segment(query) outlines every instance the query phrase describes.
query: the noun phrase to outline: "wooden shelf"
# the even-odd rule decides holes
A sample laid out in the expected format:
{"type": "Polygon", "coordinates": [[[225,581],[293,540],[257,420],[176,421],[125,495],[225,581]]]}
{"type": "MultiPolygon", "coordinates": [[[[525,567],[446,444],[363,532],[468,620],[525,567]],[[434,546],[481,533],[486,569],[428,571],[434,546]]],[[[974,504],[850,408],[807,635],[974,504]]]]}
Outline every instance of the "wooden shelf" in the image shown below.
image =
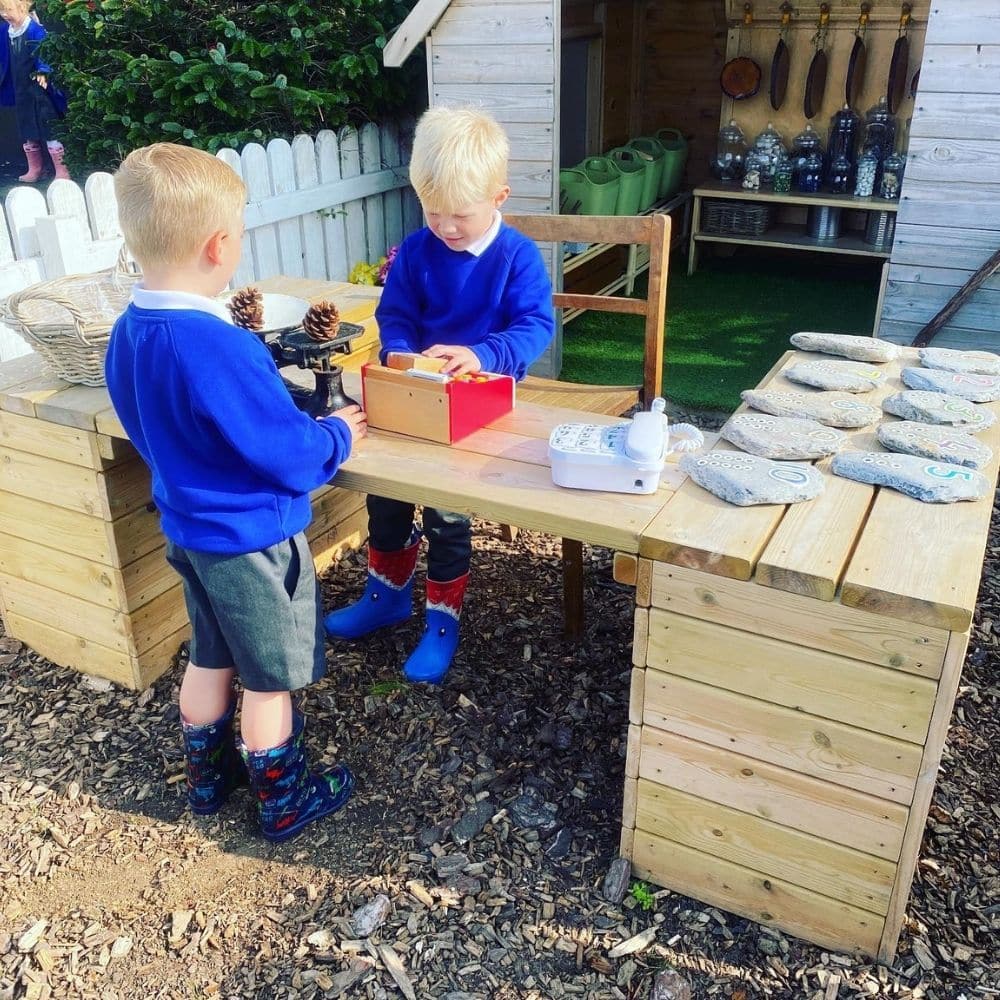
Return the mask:
{"type": "Polygon", "coordinates": [[[895,200],[857,197],[851,194],[835,194],[827,192],[807,193],[799,192],[777,193],[765,189],[756,191],[744,189],[738,184],[729,184],[722,182],[712,182],[698,187],[693,193],[696,199],[709,198],[755,201],[785,205],[794,205],[810,207],[823,206],[839,207],[850,210],[898,212],[899,202],[895,200]]]}
{"type": "Polygon", "coordinates": [[[740,236],[710,233],[697,233],[692,236],[694,240],[702,242],[764,246],[762,247],[800,249],[818,252],[833,253],[888,259],[891,253],[888,249],[879,250],[866,243],[859,235],[843,235],[834,240],[819,240],[808,235],[801,226],[779,225],[771,228],[760,236],[740,236]]]}

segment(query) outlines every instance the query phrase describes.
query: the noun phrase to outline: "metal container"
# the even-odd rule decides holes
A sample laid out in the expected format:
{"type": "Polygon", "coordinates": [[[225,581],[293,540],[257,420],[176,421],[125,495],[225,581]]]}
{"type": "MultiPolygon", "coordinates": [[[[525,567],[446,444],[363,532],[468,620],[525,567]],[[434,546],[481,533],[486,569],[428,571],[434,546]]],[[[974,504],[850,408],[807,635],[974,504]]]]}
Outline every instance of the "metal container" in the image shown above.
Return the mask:
{"type": "Polygon", "coordinates": [[[820,241],[831,241],[837,239],[841,233],[841,220],[842,208],[832,206],[816,206],[809,209],[807,219],[807,232],[810,237],[820,241]]]}
{"type": "Polygon", "coordinates": [[[867,216],[864,240],[866,244],[881,250],[891,248],[896,224],[896,213],[885,211],[870,211],[867,216]]]}

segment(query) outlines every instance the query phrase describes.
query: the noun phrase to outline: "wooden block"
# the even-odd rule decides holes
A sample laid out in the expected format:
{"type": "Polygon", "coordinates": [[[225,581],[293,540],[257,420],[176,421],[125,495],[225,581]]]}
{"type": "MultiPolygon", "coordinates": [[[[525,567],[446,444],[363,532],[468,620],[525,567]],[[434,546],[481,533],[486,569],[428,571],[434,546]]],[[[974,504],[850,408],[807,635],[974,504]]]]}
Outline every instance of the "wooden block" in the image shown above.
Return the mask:
{"type": "Polygon", "coordinates": [[[127,565],[163,545],[165,540],[160,527],[160,518],[158,512],[150,505],[141,506],[114,520],[110,526],[117,558],[122,564],[127,565]]]}
{"type": "Polygon", "coordinates": [[[649,616],[649,648],[645,662],[649,667],[824,718],[910,742],[923,745],[937,688],[932,680],[832,654],[818,649],[795,645],[653,608],[649,616]]]}
{"type": "Polygon", "coordinates": [[[161,546],[141,556],[122,568],[121,572],[124,588],[123,610],[133,612],[176,585],[179,580],[178,575],[166,560],[166,545],[161,546]]]}
{"type": "Polygon", "coordinates": [[[449,397],[440,384],[409,376],[404,373],[374,366],[366,370],[364,404],[370,427],[406,434],[447,445],[451,441],[449,397]]]}
{"type": "Polygon", "coordinates": [[[645,670],[640,668],[633,668],[631,674],[629,708],[629,718],[630,724],[638,726],[642,724],[644,693],[645,670]]]}
{"type": "Polygon", "coordinates": [[[0,532],[45,545],[51,545],[53,539],[58,539],[59,548],[70,554],[111,566],[116,565],[117,560],[111,528],[103,519],[40,500],[0,491],[0,532]]]}
{"type": "Polygon", "coordinates": [[[917,746],[826,719],[650,669],[645,679],[644,724],[827,781],[903,804],[910,803],[922,751],[917,746]]]}
{"type": "Polygon", "coordinates": [[[914,873],[918,859],[927,816],[931,802],[968,645],[969,632],[952,634],[939,686],[902,844],[898,875],[891,899],[884,932],[879,946],[878,959],[889,965],[894,959],[914,873]]]}
{"type": "Polygon", "coordinates": [[[625,774],[627,778],[635,778],[639,777],[640,754],[642,727],[630,724],[628,729],[627,740],[625,774]]]}
{"type": "Polygon", "coordinates": [[[140,656],[148,652],[165,638],[183,629],[189,623],[181,584],[178,578],[176,585],[165,591],[132,613],[128,618],[130,650],[140,656]]]}
{"type": "Polygon", "coordinates": [[[637,586],[638,572],[638,557],[631,553],[615,552],[613,559],[613,579],[620,584],[633,587],[637,586]]]}
{"type": "Polygon", "coordinates": [[[622,816],[622,826],[625,828],[635,828],[636,824],[636,813],[638,801],[638,783],[637,779],[626,777],[624,784],[622,816]]]}
{"type": "Polygon", "coordinates": [[[777,823],[896,863],[898,857],[909,810],[904,806],[728,751],[643,726],[640,760],[640,777],[777,823]]]}
{"type": "MultiPolygon", "coordinates": [[[[61,594],[73,595],[83,600],[117,610],[123,606],[124,588],[121,572],[115,568],[22,538],[0,533],[0,573],[52,590],[52,605],[50,617],[58,614],[57,606],[61,594]]],[[[56,535],[47,540],[58,546],[60,539],[56,535]]]]}
{"type": "Polygon", "coordinates": [[[23,642],[45,658],[59,665],[104,678],[128,688],[136,688],[135,678],[137,667],[136,658],[124,650],[101,645],[91,640],[55,627],[51,624],[27,617],[8,610],[5,614],[5,624],[9,635],[23,642]]]}
{"type": "Polygon", "coordinates": [[[10,386],[0,394],[0,409],[30,417],[35,416],[37,404],[46,400],[67,387],[68,383],[50,373],[44,367],[39,373],[10,386]]]}
{"type": "Polygon", "coordinates": [[[649,631],[649,611],[645,608],[636,608],[634,616],[633,643],[632,663],[637,667],[644,667],[646,663],[649,631]]]}
{"type": "Polygon", "coordinates": [[[63,383],[63,388],[35,404],[35,414],[38,419],[50,423],[74,427],[89,431],[95,431],[95,415],[112,404],[106,387],[93,387],[63,383]]]}
{"type": "Polygon", "coordinates": [[[636,605],[642,607],[649,607],[651,599],[653,560],[641,558],[638,561],[636,592],[636,605]]]}
{"type": "Polygon", "coordinates": [[[443,369],[446,363],[446,359],[426,357],[420,354],[401,352],[389,352],[386,358],[385,367],[399,371],[405,371],[412,368],[424,371],[439,372],[443,369]]]}
{"type": "Polygon", "coordinates": [[[363,545],[368,535],[368,520],[367,511],[362,508],[328,531],[315,538],[309,539],[317,575],[322,575],[348,551],[356,549],[363,545]]]}
{"type": "Polygon", "coordinates": [[[149,469],[141,459],[137,459],[113,466],[101,474],[107,495],[107,509],[112,520],[125,514],[146,506],[152,502],[152,484],[149,469]]]}
{"type": "Polygon", "coordinates": [[[78,429],[50,424],[32,417],[0,411],[0,443],[3,447],[57,461],[90,468],[99,467],[99,457],[95,456],[96,436],[78,429]]]}
{"type": "Polygon", "coordinates": [[[313,518],[306,530],[307,538],[317,537],[329,531],[349,517],[365,508],[365,498],[363,494],[334,487],[327,487],[321,492],[316,490],[312,495],[312,508],[313,518]]]}
{"type": "Polygon", "coordinates": [[[657,563],[653,567],[652,604],[657,607],[750,632],[932,678],[940,675],[949,634],[946,630],[927,626],[915,626],[893,619],[846,607],[837,602],[818,604],[811,599],[749,584],[730,581],[686,568],[657,563]]]}
{"type": "Polygon", "coordinates": [[[892,862],[803,833],[753,815],[639,778],[635,828],[662,838],[741,865],[768,876],[778,877],[809,890],[877,914],[886,914],[896,869],[892,862]]]}
{"type": "Polygon", "coordinates": [[[620,857],[630,860],[632,859],[635,830],[623,826],[621,830],[619,853],[620,857]]]}
{"type": "Polygon", "coordinates": [[[634,840],[633,868],[640,877],[763,924],[776,927],[826,948],[848,953],[876,954],[883,924],[882,918],[869,912],[812,892],[778,878],[765,876],[749,868],[692,849],[637,830],[634,840]]]}
{"type": "Polygon", "coordinates": [[[189,625],[185,624],[182,628],[170,635],[166,636],[152,646],[138,657],[138,671],[135,686],[136,690],[144,690],[171,667],[182,642],[190,638],[191,631],[189,625]]]}
{"type": "Polygon", "coordinates": [[[93,516],[110,519],[110,512],[101,474],[91,469],[9,448],[0,448],[0,490],[74,510],[93,516]]]}

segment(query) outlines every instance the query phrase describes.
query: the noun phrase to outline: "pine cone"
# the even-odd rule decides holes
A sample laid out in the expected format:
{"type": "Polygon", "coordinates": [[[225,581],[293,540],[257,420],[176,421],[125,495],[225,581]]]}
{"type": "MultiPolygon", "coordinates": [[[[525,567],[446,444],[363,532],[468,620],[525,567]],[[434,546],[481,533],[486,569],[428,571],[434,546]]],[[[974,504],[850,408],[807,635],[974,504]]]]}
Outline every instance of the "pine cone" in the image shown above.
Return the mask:
{"type": "Polygon", "coordinates": [[[318,342],[333,340],[339,333],[340,323],[339,310],[333,302],[327,301],[323,301],[310,306],[303,320],[303,328],[311,339],[318,342]]]}
{"type": "Polygon", "coordinates": [[[263,297],[261,291],[255,287],[249,287],[234,293],[228,304],[229,311],[236,325],[251,331],[261,331],[264,327],[263,304],[263,297]]]}

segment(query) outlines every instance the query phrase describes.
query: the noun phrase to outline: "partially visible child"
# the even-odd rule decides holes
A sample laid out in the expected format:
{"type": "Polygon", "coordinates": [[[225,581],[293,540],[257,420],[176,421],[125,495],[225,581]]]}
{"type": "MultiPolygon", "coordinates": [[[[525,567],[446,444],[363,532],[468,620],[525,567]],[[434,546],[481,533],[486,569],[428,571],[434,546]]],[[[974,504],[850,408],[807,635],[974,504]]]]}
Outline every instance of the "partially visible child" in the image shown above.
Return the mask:
{"type": "Polygon", "coordinates": [[[19,131],[29,170],[17,179],[25,183],[35,183],[43,176],[44,160],[41,143],[46,144],[57,178],[69,179],[70,175],[64,164],[64,146],[51,133],[51,123],[57,116],[47,90],[53,69],[38,58],[38,47],[48,33],[30,13],[31,0],[0,0],[0,31],[4,35],[0,42],[0,104],[14,107],[19,131]]]}
{"type": "MultiPolygon", "coordinates": [[[[510,194],[507,178],[509,142],[494,118],[471,108],[442,108],[428,110],[417,123],[409,174],[425,214],[427,226],[404,240],[393,263],[376,313],[381,339],[381,361],[391,352],[420,353],[445,360],[444,372],[455,374],[484,371],[511,375],[520,380],[550,342],[554,331],[551,282],[536,244],[503,223],[499,210],[510,194]]],[[[369,573],[364,593],[358,601],[325,617],[327,633],[334,638],[356,638],[384,626],[398,624],[412,615],[413,578],[420,540],[411,504],[369,494],[369,573]]],[[[424,507],[422,533],[428,537],[426,627],[422,640],[404,664],[404,674],[409,680],[437,683],[444,679],[458,645],[460,614],[468,581],[471,556],[471,521],[467,515],[424,507]]]]}
{"type": "Polygon", "coordinates": [[[106,362],[107,383],[114,407],[132,443],[151,469],[154,498],[167,540],[167,559],[181,576],[192,630],[190,658],[180,690],[180,711],[187,761],[189,804],[197,815],[219,810],[233,788],[249,779],[257,796],[261,831],[270,842],[286,840],[310,822],[341,808],[350,796],[355,779],[342,764],[325,773],[310,772],[306,761],[303,717],[293,706],[290,692],[320,679],[326,668],[319,590],[304,529],[311,519],[310,491],[331,479],[366,428],[364,413],[354,405],[315,421],[295,407],[264,344],[254,333],[235,327],[215,297],[226,288],[240,260],[246,194],[243,182],[229,166],[206,152],[162,142],[129,154],[114,177],[119,216],[125,241],[143,271],[143,281],[112,331],[106,362]],[[243,686],[239,755],[234,744],[234,673],[243,686]]]}

